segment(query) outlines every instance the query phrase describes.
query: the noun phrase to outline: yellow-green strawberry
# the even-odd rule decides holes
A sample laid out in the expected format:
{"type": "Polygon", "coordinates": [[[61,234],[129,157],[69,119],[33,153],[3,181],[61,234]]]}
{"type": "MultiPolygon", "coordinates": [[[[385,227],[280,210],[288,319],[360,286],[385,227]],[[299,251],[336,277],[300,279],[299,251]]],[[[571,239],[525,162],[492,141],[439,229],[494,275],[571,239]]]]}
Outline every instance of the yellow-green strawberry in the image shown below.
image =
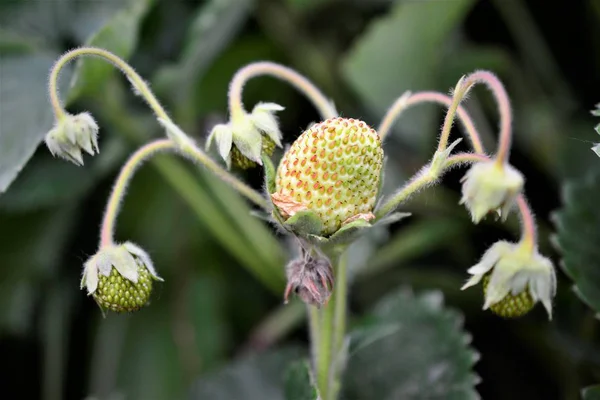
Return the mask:
{"type": "Polygon", "coordinates": [[[147,304],[151,294],[154,280],[163,281],[158,275],[148,254],[140,247],[130,242],[120,244],[103,245],[96,254],[86,261],[80,286],[87,289],[88,295],[92,296],[101,309],[114,311],[119,313],[136,311],[147,304]]]}
{"type": "MultiPolygon", "coordinates": [[[[232,146],[230,156],[232,165],[243,170],[253,168],[257,166],[256,162],[252,161],[241,152],[236,146],[232,146]]],[[[275,150],[276,144],[271,138],[267,136],[262,136],[262,153],[268,156],[272,156],[275,150]]]]}
{"type": "Polygon", "coordinates": [[[111,310],[115,312],[131,312],[136,311],[148,303],[152,290],[153,278],[145,265],[136,259],[138,266],[138,277],[137,282],[133,282],[121,276],[115,268],[112,268],[109,276],[100,275],[97,289],[92,295],[97,304],[104,309],[111,310]]]}
{"type": "MultiPolygon", "coordinates": [[[[522,316],[526,314],[533,309],[535,303],[530,293],[528,285],[523,291],[515,295],[509,293],[500,301],[490,306],[490,310],[497,315],[506,318],[514,318],[522,316]]],[[[484,296],[486,295],[490,279],[490,274],[488,273],[483,278],[483,288],[484,296]]]]}
{"type": "Polygon", "coordinates": [[[338,117],[315,124],[301,134],[285,154],[279,165],[276,175],[276,192],[271,195],[273,202],[283,217],[288,218],[298,211],[307,209],[315,212],[324,224],[323,236],[327,236],[337,231],[343,224],[358,218],[370,219],[375,205],[383,159],[383,151],[378,133],[363,121],[338,117]]]}

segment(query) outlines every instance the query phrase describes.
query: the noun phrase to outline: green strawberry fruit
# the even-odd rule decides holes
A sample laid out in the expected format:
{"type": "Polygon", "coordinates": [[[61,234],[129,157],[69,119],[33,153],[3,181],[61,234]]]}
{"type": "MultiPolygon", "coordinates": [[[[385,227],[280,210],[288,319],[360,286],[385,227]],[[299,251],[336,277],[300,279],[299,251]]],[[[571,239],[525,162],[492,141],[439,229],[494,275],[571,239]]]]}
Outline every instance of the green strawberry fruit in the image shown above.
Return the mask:
{"type": "MultiPolygon", "coordinates": [[[[238,168],[243,169],[248,169],[256,167],[257,165],[256,163],[248,158],[234,145],[231,149],[231,159],[232,165],[238,168]]],[[[271,156],[275,150],[276,144],[269,136],[263,135],[262,138],[262,152],[268,156],[271,156]]]]}
{"type": "Polygon", "coordinates": [[[99,275],[97,290],[92,294],[95,300],[101,308],[111,310],[118,313],[136,311],[148,303],[152,290],[152,284],[153,278],[147,268],[140,260],[136,260],[138,265],[138,277],[137,284],[125,278],[113,267],[110,272],[109,276],[99,275]]]}
{"type": "MultiPolygon", "coordinates": [[[[533,309],[535,303],[529,291],[529,287],[527,285],[523,291],[515,295],[509,293],[500,301],[490,306],[490,310],[494,313],[505,318],[514,318],[522,316],[526,314],[533,309]]],[[[488,274],[483,277],[483,287],[484,295],[485,297],[490,280],[490,274],[488,274]]]]}
{"type": "Polygon", "coordinates": [[[323,235],[328,236],[335,232],[345,223],[361,217],[369,220],[376,201],[383,158],[382,142],[377,132],[362,121],[338,117],[314,125],[302,133],[285,154],[279,165],[276,176],[276,191],[272,196],[273,202],[285,219],[300,210],[311,210],[317,214],[323,223],[324,228],[323,235]]]}

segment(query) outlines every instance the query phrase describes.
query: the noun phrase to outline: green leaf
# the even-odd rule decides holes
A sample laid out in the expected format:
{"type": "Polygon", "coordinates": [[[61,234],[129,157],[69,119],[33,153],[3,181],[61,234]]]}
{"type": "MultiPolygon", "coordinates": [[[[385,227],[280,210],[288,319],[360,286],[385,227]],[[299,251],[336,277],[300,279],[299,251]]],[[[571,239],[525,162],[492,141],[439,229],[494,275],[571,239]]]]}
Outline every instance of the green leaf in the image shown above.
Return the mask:
{"type": "Polygon", "coordinates": [[[600,400],[600,385],[592,385],[594,386],[589,386],[583,389],[582,389],[581,393],[582,397],[582,400],[600,400]]]}
{"type": "Polygon", "coordinates": [[[247,400],[284,400],[285,367],[291,362],[302,356],[302,351],[297,348],[286,348],[249,356],[235,362],[220,371],[200,379],[193,385],[191,398],[195,399],[228,400],[240,399],[247,400]]]}
{"type": "Polygon", "coordinates": [[[470,337],[462,328],[462,317],[457,312],[444,308],[442,294],[438,292],[431,292],[416,296],[409,290],[403,289],[388,296],[379,303],[365,325],[352,333],[350,337],[349,359],[343,383],[343,398],[348,400],[361,399],[405,399],[409,400],[420,399],[434,400],[439,399],[475,399],[479,398],[474,388],[478,381],[477,376],[472,372],[472,368],[478,357],[477,353],[469,347],[470,337]]]}
{"type": "Polygon", "coordinates": [[[310,367],[308,360],[303,360],[291,364],[286,371],[285,384],[285,400],[318,400],[318,393],[316,387],[313,385],[310,367]]]}
{"type": "Polygon", "coordinates": [[[564,185],[562,193],[564,207],[552,216],[558,232],[553,238],[553,242],[559,247],[562,254],[562,261],[561,266],[564,271],[574,282],[574,290],[580,298],[597,312],[600,312],[600,249],[598,245],[600,238],[600,231],[598,227],[600,223],[600,168],[596,168],[588,174],[569,181],[564,185]]]}
{"type": "MultiPolygon", "coordinates": [[[[136,0],[125,2],[126,6],[115,14],[94,34],[86,41],[86,45],[105,49],[126,60],[130,57],[137,46],[139,25],[154,0],[136,0]]],[[[115,72],[116,67],[105,60],[100,60],[87,56],[78,58],[69,92],[68,102],[71,102],[83,95],[90,95],[96,93],[100,87],[104,84],[111,73],[115,72]]]]}
{"type": "Polygon", "coordinates": [[[49,52],[10,56],[0,56],[0,117],[0,183],[0,194],[4,192],[23,168],[48,130],[52,127],[53,115],[47,97],[46,80],[57,54],[49,52]]]}
{"type": "Polygon", "coordinates": [[[284,226],[294,233],[301,236],[314,235],[320,235],[324,228],[323,223],[317,214],[311,210],[307,210],[303,211],[299,211],[285,221],[284,226]]]}
{"type": "MultiPolygon", "coordinates": [[[[443,49],[452,33],[459,25],[474,3],[474,0],[456,0],[439,2],[396,2],[386,16],[372,23],[364,34],[345,57],[342,64],[342,71],[345,78],[372,112],[378,116],[382,116],[395,99],[407,90],[415,91],[420,90],[437,89],[440,71],[442,67],[443,49]]],[[[407,133],[406,139],[422,148],[433,141],[435,118],[432,118],[431,109],[421,107],[412,111],[400,121],[403,132],[407,133]]]]}
{"type": "MultiPolygon", "coordinates": [[[[65,0],[60,2],[24,2],[16,3],[1,15],[0,23],[4,27],[0,34],[0,43],[5,39],[11,44],[8,50],[0,48],[0,82],[0,122],[0,194],[4,192],[23,168],[47,133],[52,128],[53,116],[47,93],[47,80],[50,69],[63,50],[60,46],[65,37],[80,39],[90,33],[90,28],[99,29],[106,20],[119,8],[123,7],[122,2],[78,2],[65,0]],[[20,51],[14,52],[14,37],[23,37],[23,43],[17,46],[20,51]]],[[[66,67],[61,74],[59,85],[63,98],[68,96],[67,84],[72,70],[66,67]]],[[[115,25],[118,32],[113,40],[125,46],[128,41],[124,31],[134,28],[115,25]]],[[[98,38],[106,41],[109,32],[115,33],[114,29],[106,28],[98,38]]],[[[148,1],[133,1],[133,8],[141,7],[148,1]]],[[[85,84],[102,84],[86,79],[85,84]]],[[[101,41],[90,44],[105,45],[110,43],[101,41]]],[[[113,23],[123,20],[116,17],[113,23]]]]}

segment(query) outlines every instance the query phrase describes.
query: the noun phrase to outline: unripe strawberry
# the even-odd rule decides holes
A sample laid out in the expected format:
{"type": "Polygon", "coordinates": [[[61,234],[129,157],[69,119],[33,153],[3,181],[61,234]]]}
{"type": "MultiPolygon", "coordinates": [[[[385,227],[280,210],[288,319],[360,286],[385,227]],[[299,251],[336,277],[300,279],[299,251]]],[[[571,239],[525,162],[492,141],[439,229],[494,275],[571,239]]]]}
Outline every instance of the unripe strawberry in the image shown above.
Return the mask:
{"type": "Polygon", "coordinates": [[[152,290],[152,278],[148,270],[144,264],[136,259],[137,264],[138,278],[137,282],[133,282],[120,275],[116,268],[112,268],[109,276],[100,275],[97,290],[92,294],[94,299],[103,309],[107,309],[116,312],[130,312],[137,311],[147,303],[150,297],[152,290]]]}
{"type": "MultiPolygon", "coordinates": [[[[241,153],[241,152],[236,146],[232,146],[230,155],[232,165],[238,168],[243,169],[248,169],[253,168],[257,166],[256,162],[253,161],[241,153]]],[[[275,150],[276,144],[271,138],[267,136],[262,136],[262,152],[268,156],[272,156],[275,150]]]]}
{"type": "MultiPolygon", "coordinates": [[[[526,314],[533,309],[535,303],[529,291],[529,287],[524,287],[526,289],[515,295],[508,293],[503,299],[498,302],[493,304],[489,307],[491,311],[500,316],[506,318],[514,318],[522,316],[526,314]]],[[[483,287],[484,297],[487,293],[487,291],[490,280],[490,273],[489,273],[483,277],[483,287]]]]}
{"type": "Polygon", "coordinates": [[[337,231],[343,223],[358,216],[370,214],[375,205],[383,159],[383,151],[379,135],[363,121],[338,117],[314,125],[302,133],[285,154],[279,165],[276,176],[276,193],[272,195],[273,201],[285,219],[294,214],[293,210],[306,209],[314,211],[324,224],[323,236],[327,236],[337,231]]]}
{"type": "Polygon", "coordinates": [[[89,295],[91,295],[102,310],[109,310],[120,313],[136,311],[147,304],[151,294],[154,280],[163,281],[158,275],[148,254],[140,247],[130,242],[126,243],[102,246],[96,254],[86,261],[80,287],[87,289],[89,295]]]}

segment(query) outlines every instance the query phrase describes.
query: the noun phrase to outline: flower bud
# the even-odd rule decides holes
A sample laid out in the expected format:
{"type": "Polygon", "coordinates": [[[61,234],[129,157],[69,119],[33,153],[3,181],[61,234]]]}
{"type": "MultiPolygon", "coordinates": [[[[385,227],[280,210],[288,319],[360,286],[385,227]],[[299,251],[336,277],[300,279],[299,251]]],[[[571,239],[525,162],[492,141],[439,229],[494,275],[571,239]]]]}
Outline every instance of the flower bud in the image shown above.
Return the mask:
{"type": "Polygon", "coordinates": [[[465,204],[471,215],[473,222],[478,223],[485,215],[495,210],[502,219],[506,219],[518,195],[522,190],[524,183],[524,179],[521,173],[511,166],[507,164],[499,164],[494,160],[490,161],[480,162],[473,165],[462,179],[462,198],[459,204],[465,204]]]}
{"type": "Polygon", "coordinates": [[[129,242],[123,244],[103,247],[85,263],[81,286],[87,288],[88,294],[92,296],[102,310],[111,310],[119,313],[136,311],[147,304],[151,294],[154,280],[163,281],[157,274],[147,253],[139,247],[129,242]]]}
{"type": "Polygon", "coordinates": [[[81,149],[92,155],[99,152],[97,138],[99,128],[92,116],[89,113],[85,112],[75,115],[69,114],[57,121],[56,125],[46,134],[45,141],[48,148],[53,155],[61,157],[78,165],[83,165],[83,161],[81,149]]]}
{"type": "Polygon", "coordinates": [[[330,297],[334,282],[332,266],[328,259],[321,257],[314,257],[307,254],[305,256],[294,260],[290,261],[286,267],[286,271],[288,282],[285,290],[284,299],[285,303],[288,303],[289,294],[293,291],[301,298],[303,302],[320,307],[326,303],[330,297]]]}
{"type": "Polygon", "coordinates": [[[284,110],[282,106],[272,103],[258,103],[250,114],[244,112],[239,116],[233,118],[226,124],[218,124],[212,129],[205,147],[210,147],[214,138],[219,152],[229,168],[233,165],[242,169],[254,168],[258,163],[262,165],[261,154],[272,155],[276,146],[282,147],[281,138],[282,137],[274,112],[284,110]]]}
{"type": "Polygon", "coordinates": [[[515,244],[500,240],[487,250],[478,264],[472,267],[468,271],[472,276],[462,288],[463,290],[478,283],[483,279],[483,283],[485,300],[483,309],[490,309],[498,315],[508,318],[517,317],[525,314],[531,310],[537,301],[541,301],[551,320],[552,314],[552,299],[556,292],[556,277],[554,268],[550,260],[540,255],[537,250],[523,244],[515,244]]]}

